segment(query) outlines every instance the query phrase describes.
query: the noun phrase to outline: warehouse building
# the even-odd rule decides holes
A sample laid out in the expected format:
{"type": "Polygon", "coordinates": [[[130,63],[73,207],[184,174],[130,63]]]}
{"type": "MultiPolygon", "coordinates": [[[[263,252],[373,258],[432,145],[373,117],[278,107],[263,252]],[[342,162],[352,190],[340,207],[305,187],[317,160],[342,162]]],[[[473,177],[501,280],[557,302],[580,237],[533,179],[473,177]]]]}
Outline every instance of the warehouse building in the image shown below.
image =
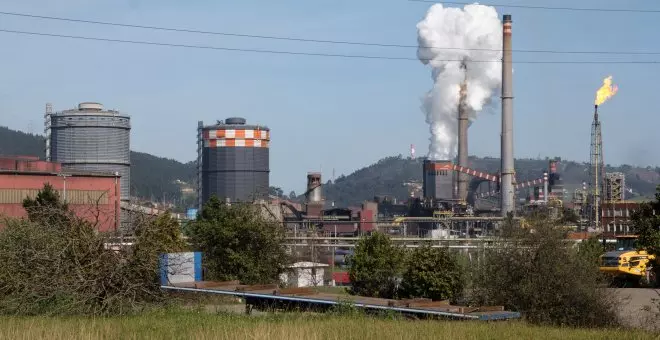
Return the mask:
{"type": "Polygon", "coordinates": [[[23,201],[26,197],[35,197],[47,182],[58,192],[61,198],[69,204],[70,209],[80,217],[85,219],[94,224],[97,230],[101,232],[112,231],[118,229],[120,208],[120,193],[121,187],[119,174],[114,174],[68,171],[63,171],[61,164],[52,162],[42,161],[35,157],[0,157],[0,216],[19,218],[28,216],[22,205],[23,201]]]}

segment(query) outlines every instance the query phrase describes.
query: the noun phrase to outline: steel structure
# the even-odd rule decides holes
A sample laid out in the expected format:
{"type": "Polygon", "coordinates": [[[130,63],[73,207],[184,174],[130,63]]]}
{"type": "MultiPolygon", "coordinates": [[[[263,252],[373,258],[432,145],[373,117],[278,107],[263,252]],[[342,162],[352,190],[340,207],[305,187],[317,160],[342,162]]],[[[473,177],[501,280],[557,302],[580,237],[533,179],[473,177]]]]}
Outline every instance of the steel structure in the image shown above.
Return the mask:
{"type": "Polygon", "coordinates": [[[223,201],[234,202],[251,202],[268,198],[269,186],[269,153],[270,131],[267,127],[258,125],[246,125],[246,119],[233,117],[206,127],[201,120],[198,124],[198,179],[201,195],[199,203],[200,208],[213,194],[223,201]]]}
{"type": "Polygon", "coordinates": [[[104,109],[100,103],[85,102],[79,104],[77,108],[54,113],[50,112],[52,108],[49,104],[45,115],[46,145],[46,153],[47,159],[61,163],[64,170],[108,173],[120,175],[120,194],[121,200],[130,200],[130,117],[117,111],[104,109]]]}
{"type": "Polygon", "coordinates": [[[604,198],[605,202],[610,203],[616,203],[621,202],[625,200],[625,174],[620,172],[615,172],[613,173],[606,173],[605,176],[604,186],[605,188],[604,193],[605,197],[604,198]]]}
{"type": "Polygon", "coordinates": [[[506,13],[503,17],[503,44],[502,67],[502,104],[501,159],[501,215],[506,217],[508,213],[515,213],[514,196],[514,176],[515,172],[513,150],[513,91],[512,80],[513,76],[512,63],[512,16],[506,13]]]}
{"type": "Polygon", "coordinates": [[[589,226],[595,227],[597,229],[601,229],[601,222],[600,220],[602,200],[604,165],[602,149],[602,142],[601,123],[598,116],[598,105],[595,105],[594,118],[592,123],[591,132],[590,162],[589,175],[590,182],[589,213],[589,226]]]}

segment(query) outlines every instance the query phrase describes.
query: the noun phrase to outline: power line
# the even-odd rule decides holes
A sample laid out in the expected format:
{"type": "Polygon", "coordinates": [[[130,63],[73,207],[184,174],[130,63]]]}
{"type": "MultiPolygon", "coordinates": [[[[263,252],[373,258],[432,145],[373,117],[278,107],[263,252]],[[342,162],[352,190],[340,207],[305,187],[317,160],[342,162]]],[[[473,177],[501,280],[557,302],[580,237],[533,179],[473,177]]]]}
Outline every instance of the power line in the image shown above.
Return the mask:
{"type": "MultiPolygon", "coordinates": [[[[466,61],[461,59],[423,59],[407,57],[398,57],[371,55],[338,54],[288,51],[238,48],[233,48],[217,46],[164,43],[149,41],[128,40],[105,38],[57,34],[49,33],[21,31],[0,29],[0,32],[34,36],[53,37],[72,39],[121,43],[143,45],[197,49],[229,51],[274,54],[309,56],[330,57],[364,59],[399,60],[430,61],[461,62],[466,61]]],[[[548,61],[527,60],[523,61],[514,61],[515,64],[660,64],[660,61],[548,61]]],[[[502,62],[501,60],[468,60],[465,62],[478,63],[502,62]]]]}
{"type": "MultiPolygon", "coordinates": [[[[509,8],[534,9],[537,10],[551,10],[574,11],[601,12],[618,12],[641,13],[660,13],[660,10],[646,9],[629,9],[619,8],[615,9],[603,8],[591,8],[569,7],[536,6],[532,5],[524,5],[502,4],[481,4],[483,5],[496,7],[509,8]]],[[[470,5],[474,3],[470,2],[442,1],[443,4],[460,5],[470,5]]],[[[433,3],[438,3],[438,1],[430,0],[406,0],[410,2],[433,3]]]]}
{"type": "MultiPolygon", "coordinates": [[[[498,49],[476,48],[443,47],[435,46],[422,46],[406,44],[383,43],[337,40],[325,40],[278,36],[258,35],[190,29],[169,27],[140,25],[88,20],[21,13],[0,11],[0,15],[69,22],[109,26],[132,28],[162,31],[185,33],[226,36],[247,38],[317,43],[381,47],[402,48],[416,48],[440,50],[484,51],[493,51],[497,53],[498,49]]],[[[513,52],[520,53],[570,54],[599,54],[622,55],[660,55],[660,52],[634,51],[578,51],[544,50],[514,49],[513,52]]]]}

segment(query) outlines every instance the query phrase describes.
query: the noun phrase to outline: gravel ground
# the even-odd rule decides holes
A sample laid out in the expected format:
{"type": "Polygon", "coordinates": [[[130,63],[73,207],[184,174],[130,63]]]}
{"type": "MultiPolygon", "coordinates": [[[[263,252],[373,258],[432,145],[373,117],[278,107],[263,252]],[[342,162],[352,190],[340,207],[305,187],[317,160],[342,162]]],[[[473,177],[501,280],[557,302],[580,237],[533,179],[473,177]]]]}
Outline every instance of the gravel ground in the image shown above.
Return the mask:
{"type": "Polygon", "coordinates": [[[658,308],[660,305],[660,289],[628,288],[614,289],[609,289],[620,301],[620,305],[619,314],[623,322],[628,326],[653,330],[660,330],[660,311],[658,308]]]}

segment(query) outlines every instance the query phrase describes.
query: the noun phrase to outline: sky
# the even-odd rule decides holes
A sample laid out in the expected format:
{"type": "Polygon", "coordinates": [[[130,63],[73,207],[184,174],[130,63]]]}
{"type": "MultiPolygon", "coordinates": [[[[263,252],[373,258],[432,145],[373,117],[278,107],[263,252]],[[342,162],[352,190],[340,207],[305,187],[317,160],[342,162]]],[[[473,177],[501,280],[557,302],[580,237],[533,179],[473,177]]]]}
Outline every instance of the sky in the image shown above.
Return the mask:
{"type": "MultiPolygon", "coordinates": [[[[178,48],[19,35],[0,32],[0,125],[27,132],[42,133],[44,105],[51,102],[56,111],[72,108],[83,101],[97,101],[132,116],[131,149],[185,162],[196,159],[196,121],[208,123],[234,116],[244,117],[249,122],[271,127],[270,184],[302,193],[308,171],[322,171],[324,181],[351,172],[390,155],[409,155],[411,143],[415,145],[418,157],[427,154],[430,134],[421,107],[421,98],[432,86],[431,69],[416,60],[396,60],[337,58],[178,48]]],[[[611,74],[620,91],[599,109],[602,125],[605,162],[609,164],[659,165],[660,161],[658,106],[655,102],[660,64],[514,64],[514,153],[517,158],[555,157],[588,162],[594,96],[604,77],[611,74]]],[[[432,4],[399,0],[262,0],[220,1],[198,0],[2,0],[0,11],[90,20],[246,34],[411,45],[417,44],[416,26],[432,4]]],[[[513,15],[513,49],[576,51],[660,51],[656,32],[660,31],[660,13],[592,12],[497,8],[499,14],[513,15]]],[[[180,44],[319,53],[372,55],[416,58],[416,49],[294,42],[169,32],[32,19],[0,15],[0,29],[180,44]]],[[[490,110],[482,112],[470,128],[469,145],[471,155],[499,157],[500,103],[498,98],[490,110]]],[[[635,56],[515,53],[514,61],[660,61],[660,55],[635,56]]],[[[497,0],[497,4],[514,4],[580,7],[621,8],[622,1],[497,0]]],[[[629,7],[660,10],[660,3],[637,0],[625,2],[629,7]]]]}

